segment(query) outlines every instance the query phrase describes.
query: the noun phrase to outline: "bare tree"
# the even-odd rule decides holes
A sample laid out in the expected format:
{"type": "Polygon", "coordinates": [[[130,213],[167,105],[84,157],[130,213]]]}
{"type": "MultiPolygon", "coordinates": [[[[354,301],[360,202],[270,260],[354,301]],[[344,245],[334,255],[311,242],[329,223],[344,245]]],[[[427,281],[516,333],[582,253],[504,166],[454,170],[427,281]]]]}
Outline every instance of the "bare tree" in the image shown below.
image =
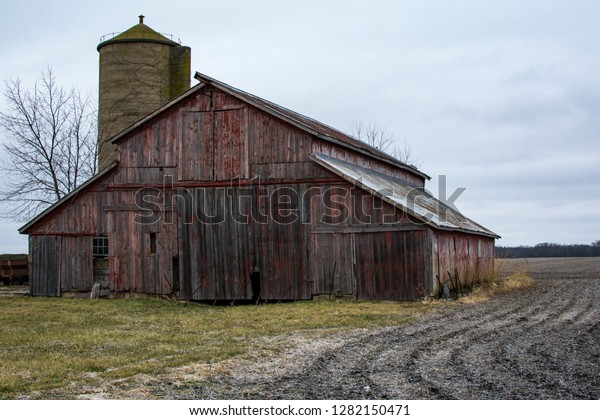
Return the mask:
{"type": "Polygon", "coordinates": [[[59,86],[50,67],[34,85],[33,89],[25,89],[19,79],[5,82],[2,92],[7,105],[7,113],[0,112],[0,125],[8,136],[2,147],[4,151],[0,165],[0,169],[4,174],[4,186],[0,192],[1,205],[0,216],[17,221],[27,220],[75,189],[79,185],[96,173],[97,151],[97,116],[96,107],[89,95],[83,95],[76,89],[67,90],[59,86]]]}
{"type": "Polygon", "coordinates": [[[382,126],[375,123],[368,123],[366,126],[363,122],[354,121],[350,130],[350,134],[354,137],[362,141],[375,148],[387,153],[401,162],[416,167],[422,163],[413,154],[405,140],[402,147],[398,146],[394,136],[386,126],[382,126]]]}

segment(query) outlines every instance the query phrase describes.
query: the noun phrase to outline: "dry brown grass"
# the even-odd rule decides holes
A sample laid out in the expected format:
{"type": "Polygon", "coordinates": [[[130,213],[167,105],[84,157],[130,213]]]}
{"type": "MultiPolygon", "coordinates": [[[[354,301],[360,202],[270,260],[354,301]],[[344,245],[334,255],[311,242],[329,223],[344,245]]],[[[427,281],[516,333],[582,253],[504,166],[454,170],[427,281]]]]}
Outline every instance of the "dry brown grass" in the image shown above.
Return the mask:
{"type": "Polygon", "coordinates": [[[509,266],[507,260],[496,260],[493,276],[490,276],[488,281],[483,282],[477,285],[473,288],[472,292],[467,295],[460,298],[458,302],[466,304],[477,304],[488,300],[495,295],[525,288],[531,287],[534,283],[533,278],[528,274],[529,270],[527,261],[523,261],[519,265],[509,266]]]}

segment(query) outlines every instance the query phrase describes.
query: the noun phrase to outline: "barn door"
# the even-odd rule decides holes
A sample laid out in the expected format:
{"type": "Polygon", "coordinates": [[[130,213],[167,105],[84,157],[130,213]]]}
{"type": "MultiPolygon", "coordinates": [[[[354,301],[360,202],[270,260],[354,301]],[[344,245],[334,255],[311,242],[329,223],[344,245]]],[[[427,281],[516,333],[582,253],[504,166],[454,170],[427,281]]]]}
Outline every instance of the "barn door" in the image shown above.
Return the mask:
{"type": "Polygon", "coordinates": [[[179,227],[181,243],[181,253],[178,262],[180,274],[181,298],[192,300],[246,300],[252,298],[251,275],[254,265],[254,251],[251,224],[244,222],[242,215],[250,215],[251,196],[237,188],[220,188],[202,189],[194,190],[194,200],[180,201],[180,210],[179,227]]]}
{"type": "Polygon", "coordinates": [[[339,296],[348,295],[357,296],[356,283],[354,253],[354,234],[348,233],[330,233],[312,232],[310,236],[310,248],[311,276],[314,280],[313,291],[314,295],[324,295],[339,296]]]}
{"type": "Polygon", "coordinates": [[[108,277],[109,272],[108,265],[108,257],[93,257],[93,284],[99,284],[102,289],[108,290],[109,286],[108,277]]]}
{"type": "Polygon", "coordinates": [[[31,273],[30,274],[30,291],[32,296],[60,296],[60,271],[61,249],[61,238],[58,236],[30,236],[31,273]]]}
{"type": "Polygon", "coordinates": [[[359,299],[411,300],[418,299],[423,291],[427,288],[431,278],[431,266],[428,251],[427,233],[425,229],[412,231],[360,233],[356,235],[355,253],[356,263],[356,273],[359,299]]]}
{"type": "Polygon", "coordinates": [[[248,163],[247,118],[247,112],[246,108],[188,112],[183,115],[183,129],[181,141],[179,160],[179,180],[221,180],[244,179],[248,177],[249,169],[248,163]]]}

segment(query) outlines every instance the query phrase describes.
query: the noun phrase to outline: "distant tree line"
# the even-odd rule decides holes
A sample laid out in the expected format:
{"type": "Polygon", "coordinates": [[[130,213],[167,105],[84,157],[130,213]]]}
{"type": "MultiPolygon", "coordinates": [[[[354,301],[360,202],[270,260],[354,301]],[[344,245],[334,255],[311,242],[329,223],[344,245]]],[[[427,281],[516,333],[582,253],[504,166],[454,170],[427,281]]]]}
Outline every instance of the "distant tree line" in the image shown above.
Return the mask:
{"type": "Polygon", "coordinates": [[[534,246],[522,246],[510,247],[496,246],[495,251],[496,258],[531,258],[554,257],[596,257],[600,256],[600,240],[597,240],[589,245],[579,244],[568,245],[553,243],[541,243],[534,246]]]}

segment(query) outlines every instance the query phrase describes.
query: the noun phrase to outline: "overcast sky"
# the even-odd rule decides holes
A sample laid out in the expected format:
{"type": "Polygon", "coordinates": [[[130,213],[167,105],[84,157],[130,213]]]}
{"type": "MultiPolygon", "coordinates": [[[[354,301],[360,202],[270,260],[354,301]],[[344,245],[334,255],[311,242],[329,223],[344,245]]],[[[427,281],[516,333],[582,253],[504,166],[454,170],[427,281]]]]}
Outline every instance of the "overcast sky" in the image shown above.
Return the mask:
{"type": "MultiPolygon", "coordinates": [[[[437,196],[437,176],[446,174],[448,195],[460,186],[467,189],[454,204],[467,216],[503,236],[498,245],[534,245],[541,242],[588,243],[600,238],[600,1],[532,1],[441,1],[305,1],[113,1],[91,2],[55,0],[51,2],[21,0],[3,3],[1,16],[0,77],[2,81],[18,77],[29,86],[51,65],[60,83],[97,94],[99,38],[106,33],[124,31],[138,22],[138,14],[146,15],[145,24],[160,32],[172,34],[192,49],[192,69],[346,131],[354,121],[373,122],[384,125],[421,160],[420,169],[433,178],[426,186],[437,196]]],[[[27,240],[16,232],[19,224],[0,222],[0,252],[26,252],[27,240]]]]}

